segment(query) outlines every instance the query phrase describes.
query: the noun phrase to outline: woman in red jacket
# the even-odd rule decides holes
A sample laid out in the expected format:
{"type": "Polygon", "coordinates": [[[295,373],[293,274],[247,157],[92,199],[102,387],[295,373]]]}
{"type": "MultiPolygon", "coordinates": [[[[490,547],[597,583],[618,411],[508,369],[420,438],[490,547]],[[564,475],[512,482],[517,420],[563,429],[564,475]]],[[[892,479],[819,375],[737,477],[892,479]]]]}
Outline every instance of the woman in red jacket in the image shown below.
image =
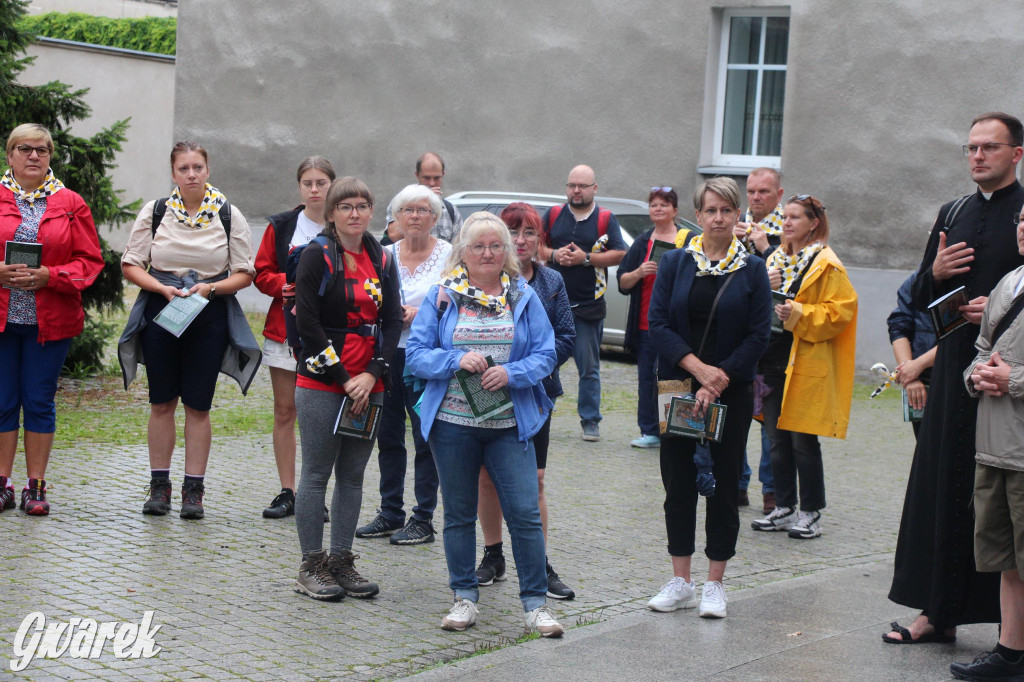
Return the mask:
{"type": "Polygon", "coordinates": [[[5,258],[0,263],[0,479],[0,512],[15,507],[15,496],[11,479],[18,438],[20,413],[24,412],[24,437],[28,482],[21,495],[20,507],[30,515],[48,515],[45,472],[54,438],[56,409],[54,400],[58,378],[71,342],[83,329],[84,317],[80,292],[92,284],[104,266],[91,211],[80,196],[67,188],[54,176],[49,164],[55,146],[48,130],[40,124],[21,124],[11,132],[5,149],[9,168],[0,180],[0,241],[5,245],[5,258]]]}
{"type": "Polygon", "coordinates": [[[291,248],[306,244],[322,230],[324,225],[324,202],[328,189],[336,176],[331,163],[321,156],[311,156],[302,161],[296,173],[302,203],[292,210],[271,216],[256,257],[255,285],[263,293],[273,298],[263,331],[263,364],[269,368],[274,398],[273,447],[282,490],[262,513],[265,518],[282,518],[294,514],[296,442],[295,437],[296,410],[295,406],[296,360],[287,344],[283,302],[284,295],[294,295],[294,284],[286,282],[284,270],[287,255],[291,248]]]}

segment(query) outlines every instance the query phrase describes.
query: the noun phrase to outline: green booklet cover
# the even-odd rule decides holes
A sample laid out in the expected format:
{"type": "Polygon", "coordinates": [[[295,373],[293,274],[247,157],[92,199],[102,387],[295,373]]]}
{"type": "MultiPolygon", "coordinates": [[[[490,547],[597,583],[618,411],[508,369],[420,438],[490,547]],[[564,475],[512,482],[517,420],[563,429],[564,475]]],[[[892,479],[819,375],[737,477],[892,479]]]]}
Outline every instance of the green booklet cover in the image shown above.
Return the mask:
{"type": "Polygon", "coordinates": [[[707,408],[704,417],[699,416],[699,412],[695,398],[690,396],[672,398],[666,434],[678,435],[697,439],[702,438],[717,442],[721,440],[723,432],[727,406],[717,402],[712,402],[707,408]]]}
{"type": "MultiPolygon", "coordinates": [[[[482,373],[472,373],[464,369],[458,369],[455,375],[465,395],[467,401],[478,423],[513,407],[511,397],[507,385],[496,391],[487,390],[482,387],[482,373]]],[[[488,366],[492,368],[495,364],[491,356],[486,356],[488,366]]]]}
{"type": "Polygon", "coordinates": [[[648,260],[658,264],[664,254],[675,249],[676,248],[675,243],[658,240],[653,240],[650,253],[648,260]]]}
{"type": "Polygon", "coordinates": [[[372,441],[376,438],[381,416],[383,400],[383,393],[371,393],[369,403],[363,413],[358,415],[352,412],[353,402],[347,395],[343,398],[334,427],[334,433],[372,441]]]}
{"type": "MultiPolygon", "coordinates": [[[[24,264],[33,269],[41,266],[41,260],[42,244],[34,242],[20,242],[7,240],[5,244],[5,257],[4,261],[6,265],[17,264],[24,264]]],[[[11,289],[15,288],[5,284],[4,288],[11,289]]]]}
{"type": "Polygon", "coordinates": [[[923,417],[924,409],[915,409],[910,406],[908,396],[906,390],[901,390],[902,396],[903,420],[905,422],[917,422],[921,421],[923,417]]]}
{"type": "Polygon", "coordinates": [[[775,311],[775,306],[784,303],[788,300],[795,298],[795,295],[773,290],[771,291],[772,299],[771,324],[771,331],[777,333],[784,333],[783,323],[775,311]]]}
{"type": "Polygon", "coordinates": [[[175,297],[153,318],[153,322],[162,327],[175,336],[179,338],[191,323],[208,303],[207,299],[196,293],[185,297],[175,297]]]}

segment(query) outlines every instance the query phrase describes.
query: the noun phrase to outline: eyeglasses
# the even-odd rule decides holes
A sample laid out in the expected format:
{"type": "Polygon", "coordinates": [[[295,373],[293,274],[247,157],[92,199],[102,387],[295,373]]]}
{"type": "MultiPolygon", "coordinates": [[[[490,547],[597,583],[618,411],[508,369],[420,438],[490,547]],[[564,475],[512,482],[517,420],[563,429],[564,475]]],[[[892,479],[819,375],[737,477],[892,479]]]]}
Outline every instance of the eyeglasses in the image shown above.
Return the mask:
{"type": "Polygon", "coordinates": [[[487,245],[477,243],[470,246],[469,249],[475,256],[481,256],[487,249],[494,255],[502,255],[505,250],[505,245],[501,243],[495,243],[487,245]]]}
{"type": "Polygon", "coordinates": [[[434,215],[435,211],[431,209],[421,208],[406,207],[399,209],[399,212],[411,216],[417,215],[419,216],[434,215]]]}
{"type": "Polygon", "coordinates": [[[38,156],[40,158],[46,158],[50,156],[52,150],[48,147],[35,147],[28,145],[18,145],[13,148],[24,156],[29,157],[34,151],[38,156]]]}
{"type": "Polygon", "coordinates": [[[816,203],[811,195],[808,194],[792,195],[785,203],[802,202],[808,202],[809,207],[817,218],[821,219],[827,208],[824,204],[816,203]]]}
{"type": "Polygon", "coordinates": [[[655,186],[650,188],[652,192],[664,192],[668,193],[673,191],[673,188],[668,186],[659,187],[655,186]]]}
{"type": "Polygon", "coordinates": [[[354,205],[346,203],[340,203],[335,206],[335,210],[350,214],[354,211],[360,214],[367,214],[372,208],[373,204],[368,202],[363,202],[354,205]]]}
{"type": "Polygon", "coordinates": [[[567,183],[566,188],[570,191],[582,190],[597,186],[596,183],[585,184],[571,183],[567,183]]]}
{"type": "Polygon", "coordinates": [[[1005,146],[1014,147],[1021,146],[1011,143],[1001,143],[990,142],[980,145],[962,145],[962,148],[964,156],[969,157],[975,155],[980,149],[985,155],[997,152],[999,146],[1005,146]]]}
{"type": "Polygon", "coordinates": [[[521,237],[528,241],[532,241],[538,239],[539,235],[537,231],[532,229],[522,230],[514,230],[510,229],[509,232],[513,242],[521,237]]]}

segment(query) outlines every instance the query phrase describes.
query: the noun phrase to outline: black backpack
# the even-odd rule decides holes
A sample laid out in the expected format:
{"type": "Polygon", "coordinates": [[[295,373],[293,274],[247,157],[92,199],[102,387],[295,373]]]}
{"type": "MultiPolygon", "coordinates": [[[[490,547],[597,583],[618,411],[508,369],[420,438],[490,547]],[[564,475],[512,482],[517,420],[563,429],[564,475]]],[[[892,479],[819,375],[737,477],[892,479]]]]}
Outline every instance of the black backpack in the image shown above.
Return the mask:
{"type": "MultiPolygon", "coordinates": [[[[152,235],[155,236],[157,229],[161,222],[166,212],[166,204],[169,197],[165,197],[155,201],[153,212],[152,227],[152,235]]],[[[229,202],[225,202],[220,208],[218,212],[222,225],[229,240],[231,232],[231,206],[229,202]]]]}

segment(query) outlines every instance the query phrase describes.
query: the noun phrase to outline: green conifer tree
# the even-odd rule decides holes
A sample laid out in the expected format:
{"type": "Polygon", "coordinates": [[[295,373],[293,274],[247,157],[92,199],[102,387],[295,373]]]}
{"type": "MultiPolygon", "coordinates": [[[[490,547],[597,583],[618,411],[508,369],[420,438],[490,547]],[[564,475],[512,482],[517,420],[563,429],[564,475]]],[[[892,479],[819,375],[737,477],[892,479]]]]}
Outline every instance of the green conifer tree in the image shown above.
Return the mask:
{"type": "MultiPolygon", "coordinates": [[[[81,195],[90,208],[96,225],[117,225],[133,219],[141,201],[124,205],[108,173],[115,166],[115,157],[127,137],[128,119],[118,121],[89,138],[78,137],[68,132],[71,122],[89,117],[90,109],[83,99],[87,89],[74,90],[69,85],[56,81],[37,86],[26,86],[17,79],[34,58],[26,56],[26,48],[35,37],[18,28],[18,20],[27,12],[28,0],[0,0],[0,134],[4,142],[12,129],[23,123],[38,123],[47,127],[53,136],[55,148],[51,163],[55,175],[69,188],[81,195]]],[[[100,319],[100,312],[123,306],[123,288],[119,262],[120,254],[110,249],[104,239],[100,237],[105,263],[103,272],[93,285],[82,293],[86,316],[85,329],[72,345],[64,368],[76,371],[97,370],[102,366],[104,346],[117,331],[100,319]]],[[[3,163],[0,172],[7,168],[3,163]]]]}

